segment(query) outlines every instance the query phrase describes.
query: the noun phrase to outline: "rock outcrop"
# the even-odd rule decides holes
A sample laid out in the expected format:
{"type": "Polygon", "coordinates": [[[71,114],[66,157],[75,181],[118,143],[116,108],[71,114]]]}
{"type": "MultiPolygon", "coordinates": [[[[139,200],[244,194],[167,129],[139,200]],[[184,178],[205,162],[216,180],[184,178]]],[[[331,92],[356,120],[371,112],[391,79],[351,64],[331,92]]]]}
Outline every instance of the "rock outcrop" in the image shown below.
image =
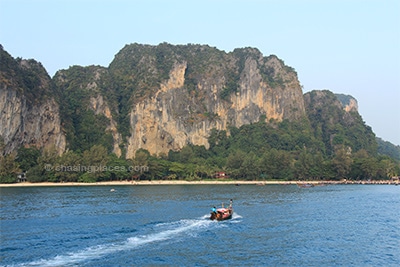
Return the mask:
{"type": "Polygon", "coordinates": [[[335,94],[335,95],[341,103],[343,107],[343,109],[347,112],[357,112],[358,114],[358,104],[357,100],[353,97],[349,95],[339,94],[335,94]]]}
{"type": "MultiPolygon", "coordinates": [[[[304,102],[301,88],[295,72],[275,56],[265,57],[257,50],[248,48],[227,54],[220,51],[224,61],[201,62],[206,59],[179,56],[181,51],[176,52],[175,60],[168,75],[169,79],[160,83],[157,91],[134,102],[130,115],[130,133],[127,144],[127,158],[133,158],[137,149],[146,149],[152,154],[166,153],[170,150],[178,150],[187,144],[209,146],[207,138],[213,128],[220,130],[229,130],[229,126],[239,127],[245,124],[257,122],[261,117],[268,121],[273,120],[278,122],[284,119],[295,120],[305,116],[304,102]],[[206,72],[196,72],[196,78],[191,80],[195,87],[191,88],[186,79],[190,79],[189,71],[196,68],[195,64],[206,66],[206,72]],[[226,94],[232,74],[236,83],[236,87],[226,94]]],[[[131,76],[136,77],[133,69],[131,76]]],[[[199,49],[211,49],[209,48],[199,47],[199,49]]],[[[148,69],[157,69],[153,66],[148,69]]],[[[148,62],[152,62],[151,58],[148,62]]]]}
{"type": "Polygon", "coordinates": [[[66,142],[65,135],[62,130],[58,104],[51,93],[51,80],[42,66],[38,63],[32,60],[15,60],[1,48],[1,64],[3,65],[0,71],[0,136],[4,144],[4,149],[3,154],[7,154],[17,149],[21,146],[43,148],[55,147],[59,154],[63,153],[66,147],[66,142]]]}
{"type": "Polygon", "coordinates": [[[60,154],[64,152],[66,144],[64,135],[61,129],[58,104],[52,99],[47,100],[40,105],[31,106],[25,97],[18,97],[15,91],[4,87],[0,89],[0,135],[3,139],[5,146],[5,155],[21,146],[31,147],[32,146],[39,148],[54,146],[60,154]]]}

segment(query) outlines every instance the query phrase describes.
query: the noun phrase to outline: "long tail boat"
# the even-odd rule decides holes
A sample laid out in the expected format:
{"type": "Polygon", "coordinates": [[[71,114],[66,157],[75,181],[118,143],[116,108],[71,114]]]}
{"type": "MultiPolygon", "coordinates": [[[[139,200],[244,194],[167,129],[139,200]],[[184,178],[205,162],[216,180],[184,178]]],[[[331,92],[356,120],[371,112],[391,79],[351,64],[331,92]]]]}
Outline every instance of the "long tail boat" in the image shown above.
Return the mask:
{"type": "Polygon", "coordinates": [[[231,219],[233,214],[233,210],[232,203],[233,205],[233,201],[231,198],[230,202],[229,207],[225,208],[223,203],[222,202],[222,207],[217,209],[218,208],[213,207],[212,210],[211,214],[210,219],[213,220],[221,221],[231,219]]]}

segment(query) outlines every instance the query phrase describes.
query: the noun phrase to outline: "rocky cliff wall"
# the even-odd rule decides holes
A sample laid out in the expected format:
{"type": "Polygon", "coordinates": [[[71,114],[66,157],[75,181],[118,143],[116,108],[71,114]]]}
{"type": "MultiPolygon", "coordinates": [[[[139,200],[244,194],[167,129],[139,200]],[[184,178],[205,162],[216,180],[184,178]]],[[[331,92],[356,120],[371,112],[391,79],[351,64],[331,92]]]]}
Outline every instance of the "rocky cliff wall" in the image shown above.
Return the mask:
{"type": "MultiPolygon", "coordinates": [[[[135,102],[130,113],[130,121],[131,133],[127,143],[127,158],[133,158],[137,150],[141,148],[147,150],[152,154],[168,153],[169,150],[180,150],[185,144],[204,145],[207,149],[209,145],[207,139],[212,129],[227,130],[229,126],[239,127],[243,125],[257,122],[263,115],[268,123],[271,119],[280,122],[284,119],[295,120],[305,116],[305,111],[302,91],[295,72],[287,71],[283,63],[275,57],[263,58],[260,53],[258,57],[246,57],[238,78],[237,90],[229,94],[224,100],[222,96],[227,84],[227,76],[222,74],[218,75],[219,68],[217,64],[212,62],[208,64],[209,69],[215,69],[215,73],[208,72],[197,76],[195,90],[189,90],[185,84],[185,80],[190,62],[185,61],[175,62],[169,74],[169,79],[161,84],[159,89],[154,94],[135,102]],[[269,69],[271,74],[270,80],[266,80],[263,75],[262,69],[269,69]],[[278,77],[281,83],[271,85],[270,81],[278,77]]],[[[240,60],[231,55],[232,59],[227,61],[236,63],[240,60]]]]}
{"type": "Polygon", "coordinates": [[[37,105],[31,105],[24,96],[18,96],[16,90],[3,86],[0,89],[0,135],[4,142],[5,148],[3,153],[7,154],[17,149],[21,146],[42,148],[53,147],[57,150],[59,154],[64,152],[66,145],[65,136],[61,129],[61,125],[58,105],[54,99],[50,98],[37,105]]]}
{"type": "Polygon", "coordinates": [[[52,85],[51,79],[42,65],[34,60],[14,59],[0,46],[0,138],[3,144],[4,148],[0,153],[7,154],[18,149],[20,146],[43,148],[55,148],[59,154],[63,153],[66,147],[66,139],[61,127],[60,112],[59,106],[56,101],[52,85]]]}

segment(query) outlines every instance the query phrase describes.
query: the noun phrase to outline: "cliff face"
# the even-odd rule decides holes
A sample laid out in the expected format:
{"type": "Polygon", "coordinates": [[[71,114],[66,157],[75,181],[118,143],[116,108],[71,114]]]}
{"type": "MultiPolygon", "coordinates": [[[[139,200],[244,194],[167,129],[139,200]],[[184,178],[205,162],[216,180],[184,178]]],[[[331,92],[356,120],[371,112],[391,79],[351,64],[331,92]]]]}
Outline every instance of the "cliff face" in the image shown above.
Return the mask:
{"type": "Polygon", "coordinates": [[[58,104],[53,99],[49,99],[40,105],[30,106],[25,96],[18,97],[15,91],[9,88],[0,88],[0,134],[5,144],[5,154],[17,149],[21,146],[33,146],[39,148],[54,146],[60,154],[64,151],[66,146],[65,137],[61,130],[58,104]]]}
{"type": "MultiPolygon", "coordinates": [[[[127,158],[134,157],[136,150],[143,148],[154,154],[166,153],[170,150],[180,150],[184,145],[189,144],[209,146],[207,139],[212,129],[227,130],[229,126],[239,127],[243,125],[257,122],[262,115],[267,121],[271,120],[280,121],[284,119],[295,120],[305,116],[305,112],[302,91],[295,72],[275,56],[265,57],[256,49],[242,49],[227,53],[212,48],[201,46],[193,47],[172,47],[168,58],[173,58],[171,66],[166,80],[151,85],[152,94],[145,94],[133,100],[133,106],[129,114],[130,135],[127,144],[127,158]]],[[[161,72],[157,63],[157,50],[153,59],[149,52],[141,58],[131,58],[147,65],[149,72],[144,74],[135,69],[123,75],[135,78],[141,75],[142,80],[156,80],[157,74],[161,72]]],[[[132,52],[133,48],[128,46],[116,56],[116,61],[123,57],[124,61],[129,61],[129,57],[138,56],[132,52]]],[[[111,71],[121,73],[118,68],[112,67],[118,63],[112,62],[111,71]]],[[[143,88],[134,88],[137,92],[143,88]]],[[[141,83],[133,81],[136,85],[141,83]]]]}
{"type": "Polygon", "coordinates": [[[28,147],[33,146],[39,148],[54,147],[60,154],[65,150],[66,144],[65,136],[61,129],[61,123],[59,113],[59,106],[51,94],[51,81],[43,67],[38,63],[32,60],[15,60],[1,48],[1,60],[2,66],[0,70],[0,136],[4,144],[4,154],[8,154],[22,146],[28,147]]]}

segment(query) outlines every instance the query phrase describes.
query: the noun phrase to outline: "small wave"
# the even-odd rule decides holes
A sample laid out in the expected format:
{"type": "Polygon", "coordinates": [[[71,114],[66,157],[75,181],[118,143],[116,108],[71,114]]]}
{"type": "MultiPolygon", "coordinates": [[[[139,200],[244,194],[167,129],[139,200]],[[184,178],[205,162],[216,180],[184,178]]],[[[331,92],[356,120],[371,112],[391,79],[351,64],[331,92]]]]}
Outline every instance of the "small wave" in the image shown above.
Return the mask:
{"type": "Polygon", "coordinates": [[[209,219],[210,218],[210,214],[205,214],[205,215],[200,218],[202,219],[209,219]]]}
{"type": "Polygon", "coordinates": [[[234,219],[239,219],[243,218],[243,217],[235,212],[234,212],[232,216],[232,219],[236,220],[234,219]]]}
{"type": "Polygon", "coordinates": [[[100,258],[106,255],[122,251],[132,250],[150,243],[159,242],[172,239],[182,234],[190,234],[192,233],[208,227],[212,221],[201,219],[195,219],[193,220],[182,220],[175,222],[160,224],[160,227],[166,228],[152,234],[129,237],[124,242],[100,245],[87,248],[80,251],[63,255],[59,255],[51,259],[43,259],[19,265],[20,266],[73,266],[86,261],[100,258]]]}

